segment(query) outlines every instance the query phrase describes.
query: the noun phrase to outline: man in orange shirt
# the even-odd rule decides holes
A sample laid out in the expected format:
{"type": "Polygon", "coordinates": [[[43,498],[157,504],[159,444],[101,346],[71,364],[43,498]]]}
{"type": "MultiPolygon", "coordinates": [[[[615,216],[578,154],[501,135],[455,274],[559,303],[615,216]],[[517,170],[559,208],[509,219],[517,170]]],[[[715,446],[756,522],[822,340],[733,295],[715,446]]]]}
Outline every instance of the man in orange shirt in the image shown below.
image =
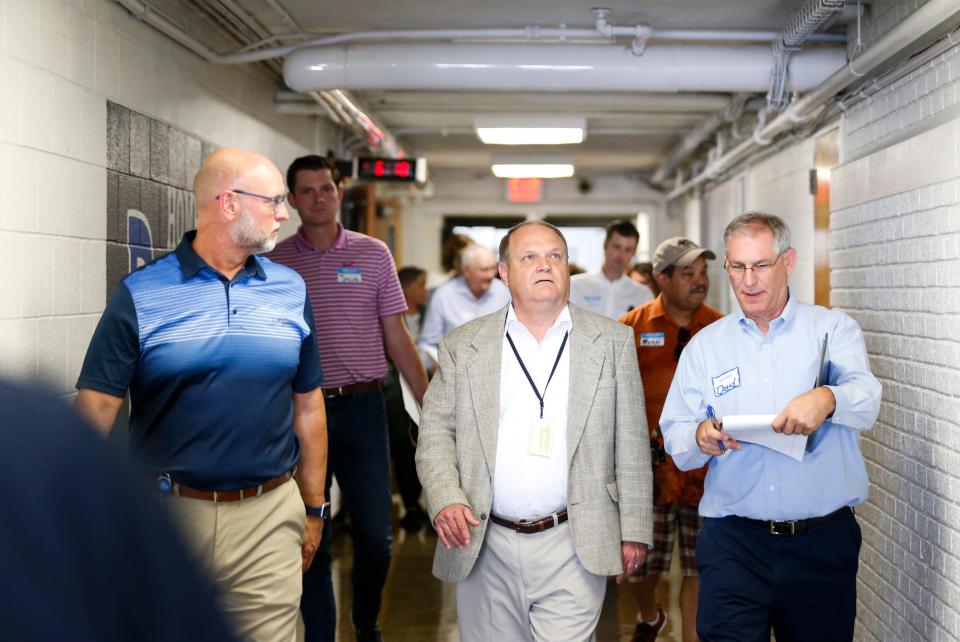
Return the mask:
{"type": "Polygon", "coordinates": [[[666,620],[665,612],[655,601],[656,588],[661,576],[668,573],[676,534],[678,530],[682,572],[680,604],[684,642],[696,641],[696,607],[699,581],[695,564],[695,544],[701,521],[697,511],[707,467],[687,472],[680,472],[665,452],[659,419],[681,352],[692,336],[705,326],[722,317],[722,313],[703,303],[709,288],[707,260],[717,258],[714,253],[683,237],[675,237],[662,242],[655,252],[653,272],[661,293],[655,299],[625,314],[619,320],[633,328],[644,391],[654,477],[654,546],[638,574],[635,592],[640,611],[633,641],[638,642],[652,641],[663,628],[666,620]]]}

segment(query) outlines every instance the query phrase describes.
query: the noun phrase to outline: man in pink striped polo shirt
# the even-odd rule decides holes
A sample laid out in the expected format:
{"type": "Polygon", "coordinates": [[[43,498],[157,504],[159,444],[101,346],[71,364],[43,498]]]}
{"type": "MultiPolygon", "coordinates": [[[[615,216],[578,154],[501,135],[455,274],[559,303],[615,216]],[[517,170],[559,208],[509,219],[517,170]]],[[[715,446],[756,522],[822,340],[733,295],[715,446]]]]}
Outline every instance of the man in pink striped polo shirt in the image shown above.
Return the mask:
{"type": "MultiPolygon", "coordinates": [[[[303,223],[295,235],[281,242],[267,257],[297,270],[306,283],[315,317],[320,358],[324,372],[323,389],[327,407],[329,446],[327,476],[327,494],[332,474],[336,475],[351,516],[354,540],[352,617],[358,642],[382,640],[377,620],[391,556],[391,487],[389,473],[388,430],[380,379],[387,373],[387,355],[409,382],[419,402],[428,382],[412,339],[401,317],[407,308],[391,254],[384,242],[347,229],[336,219],[343,196],[339,172],[331,160],[313,155],[296,159],[287,170],[288,199],[303,223]]],[[[301,606],[305,627],[305,642],[334,642],[337,617],[330,571],[330,531],[328,522],[312,568],[305,574],[301,606]]]]}

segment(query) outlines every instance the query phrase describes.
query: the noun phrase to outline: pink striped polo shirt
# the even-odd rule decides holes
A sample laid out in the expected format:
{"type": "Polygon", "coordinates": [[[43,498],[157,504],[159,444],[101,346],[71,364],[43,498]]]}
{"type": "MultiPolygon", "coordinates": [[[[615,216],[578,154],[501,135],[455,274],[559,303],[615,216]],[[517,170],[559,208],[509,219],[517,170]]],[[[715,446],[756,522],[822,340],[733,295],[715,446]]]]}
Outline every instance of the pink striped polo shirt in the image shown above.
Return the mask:
{"type": "Polygon", "coordinates": [[[407,307],[390,251],[384,243],[367,235],[345,229],[338,223],[338,236],[332,247],[325,252],[315,249],[302,234],[302,228],[294,235],[281,242],[266,257],[291,268],[300,274],[306,283],[315,319],[320,359],[324,375],[323,388],[334,387],[383,378],[388,370],[380,317],[403,313],[407,307]]]}

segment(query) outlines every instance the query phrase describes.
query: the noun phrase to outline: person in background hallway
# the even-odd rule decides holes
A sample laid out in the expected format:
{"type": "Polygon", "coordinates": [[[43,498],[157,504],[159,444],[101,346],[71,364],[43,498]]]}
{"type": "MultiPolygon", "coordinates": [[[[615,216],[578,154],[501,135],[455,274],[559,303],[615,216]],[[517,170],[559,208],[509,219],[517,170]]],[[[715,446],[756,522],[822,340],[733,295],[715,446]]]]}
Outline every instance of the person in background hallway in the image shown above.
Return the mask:
{"type": "Polygon", "coordinates": [[[465,247],[474,243],[473,239],[466,234],[458,233],[452,233],[443,244],[441,251],[441,266],[443,270],[443,274],[432,273],[428,275],[427,283],[428,291],[431,292],[444,283],[451,279],[461,275],[460,254],[465,247]]]}
{"type": "Polygon", "coordinates": [[[441,338],[455,328],[468,321],[500,309],[510,301],[510,291],[497,277],[497,257],[490,249],[477,244],[470,244],[461,251],[460,263],[462,274],[441,285],[433,292],[428,304],[420,337],[418,343],[424,351],[435,353],[441,338]]]}
{"type": "Polygon", "coordinates": [[[660,290],[655,278],[653,270],[653,264],[650,262],[636,262],[631,268],[629,274],[630,278],[636,282],[649,288],[652,292],[654,297],[659,296],[660,290]]]}
{"type": "Polygon", "coordinates": [[[212,588],[191,563],[186,549],[159,500],[143,486],[143,475],[112,444],[102,439],[52,393],[0,381],[0,431],[3,435],[3,465],[0,469],[0,500],[4,507],[4,520],[0,530],[0,618],[6,640],[79,640],[93,642],[179,642],[235,640],[217,607],[212,588]]]}
{"type": "Polygon", "coordinates": [[[283,178],[275,166],[261,155],[236,149],[220,149],[205,161],[194,179],[198,228],[185,234],[177,249],[125,277],[110,299],[92,339],[77,384],[76,408],[106,436],[111,429],[128,388],[131,396],[130,439],[178,521],[197,558],[207,566],[225,611],[241,638],[260,641],[294,640],[303,573],[310,567],[322,533],[325,498],[323,485],[326,463],[325,416],[313,318],[303,279],[292,270],[254,255],[274,247],[281,222],[287,219],[283,178]]]}
{"type": "Polygon", "coordinates": [[[600,272],[595,274],[581,274],[571,278],[570,302],[596,313],[616,320],[623,314],[653,299],[650,289],[637,283],[626,275],[639,241],[639,232],[633,224],[622,219],[607,225],[604,246],[604,262],[600,272]]]}
{"type": "MultiPolygon", "coordinates": [[[[427,516],[419,502],[421,487],[416,471],[414,458],[417,430],[417,426],[409,416],[404,406],[401,387],[396,369],[392,365],[384,381],[384,392],[390,436],[390,450],[395,481],[404,505],[404,514],[399,523],[408,532],[417,532],[427,524],[427,516]]],[[[415,341],[418,336],[426,295],[426,271],[417,267],[407,266],[398,270],[398,276],[408,307],[403,318],[415,341]]]]}
{"type": "Polygon", "coordinates": [[[661,243],[656,250],[653,270],[660,293],[657,298],[624,315],[619,321],[633,328],[641,374],[650,439],[651,458],[654,468],[654,546],[639,574],[640,580],[633,587],[640,611],[633,642],[653,642],[665,624],[667,617],[654,598],[660,578],[669,573],[674,545],[678,532],[682,577],[680,592],[683,642],[696,642],[695,626],[698,582],[695,560],[695,544],[701,521],[697,511],[703,491],[704,468],[681,472],[666,455],[659,425],[659,417],[680,356],[688,341],[704,327],[723,316],[720,312],[704,303],[709,287],[707,260],[717,258],[713,252],[684,237],[675,237],[661,243]]]}
{"type": "Polygon", "coordinates": [[[423,411],[416,461],[429,511],[439,537],[432,571],[441,580],[456,583],[461,642],[496,640],[580,641],[592,638],[599,617],[608,575],[617,575],[618,582],[640,567],[652,538],[652,479],[638,366],[631,331],[623,325],[568,304],[569,281],[567,243],[558,229],[539,220],[515,225],[501,241],[499,272],[512,293],[512,305],[459,327],[440,342],[440,366],[429,387],[423,411]]]}
{"type": "MultiPolygon", "coordinates": [[[[326,372],[323,391],[328,413],[329,459],[326,483],[328,489],[335,473],[351,517],[353,542],[352,618],[358,641],[382,640],[378,622],[382,591],[389,569],[392,544],[388,430],[381,381],[388,371],[387,356],[408,381],[419,403],[427,384],[424,369],[403,318],[407,307],[389,248],[377,239],[345,229],[336,219],[343,196],[339,172],[331,160],[314,155],[297,158],[287,170],[289,202],[298,212],[302,224],[296,234],[278,244],[269,257],[298,271],[303,276],[317,320],[319,353],[326,372]]],[[[330,542],[325,533],[314,567],[305,575],[302,603],[306,642],[335,641],[336,611],[330,565],[330,542]]]]}
{"type": "Polygon", "coordinates": [[[426,280],[427,276],[426,271],[418,267],[412,266],[407,266],[399,269],[397,273],[407,306],[403,319],[415,343],[420,335],[427,298],[426,280]]]}
{"type": "Polygon", "coordinates": [[[735,218],[725,229],[725,266],[740,309],[705,328],[684,349],[660,419],[667,451],[682,471],[709,465],[700,512],[705,519],[697,542],[696,556],[700,580],[697,632],[702,640],[769,640],[771,627],[778,640],[852,640],[856,611],[856,581],[861,535],[852,507],[866,500],[869,482],[858,444],[860,433],[872,427],[880,409],[881,387],[870,371],[863,335],[857,323],[842,312],[800,302],[788,286],[788,278],[797,265],[797,253],[790,245],[790,231],[779,217],[753,211],[735,218]],[[753,443],[739,443],[723,430],[724,416],[774,414],[772,432],[807,437],[802,461],[753,443]],[[708,405],[714,408],[720,430],[707,417],[708,405]]]}

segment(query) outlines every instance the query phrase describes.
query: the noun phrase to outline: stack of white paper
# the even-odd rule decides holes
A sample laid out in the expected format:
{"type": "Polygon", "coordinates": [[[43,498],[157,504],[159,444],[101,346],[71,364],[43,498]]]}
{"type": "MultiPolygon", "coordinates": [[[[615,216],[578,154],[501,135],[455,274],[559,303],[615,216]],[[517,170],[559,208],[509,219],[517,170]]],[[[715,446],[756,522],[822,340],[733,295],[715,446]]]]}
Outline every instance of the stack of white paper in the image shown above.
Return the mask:
{"type": "Polygon", "coordinates": [[[798,461],[802,461],[805,453],[806,444],[808,437],[803,435],[787,435],[773,431],[772,423],[777,415],[728,415],[722,417],[722,430],[736,440],[758,444],[784,454],[798,461]]]}

